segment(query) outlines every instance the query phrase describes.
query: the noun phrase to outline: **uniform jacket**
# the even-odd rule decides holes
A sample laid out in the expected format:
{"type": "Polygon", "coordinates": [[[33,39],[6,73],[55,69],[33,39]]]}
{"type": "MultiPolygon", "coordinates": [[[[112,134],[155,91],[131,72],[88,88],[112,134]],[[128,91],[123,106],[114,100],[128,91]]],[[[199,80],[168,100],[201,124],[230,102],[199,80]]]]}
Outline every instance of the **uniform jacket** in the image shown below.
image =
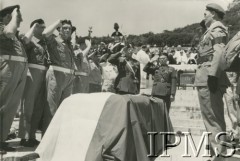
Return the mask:
{"type": "Polygon", "coordinates": [[[238,73],[238,77],[237,86],[236,93],[240,95],[240,73],[238,73]]]}
{"type": "Polygon", "coordinates": [[[240,30],[228,43],[225,47],[223,52],[224,52],[222,56],[222,62],[221,66],[223,70],[231,71],[240,72],[240,56],[239,58],[240,50],[240,30]]]}
{"type": "Polygon", "coordinates": [[[199,53],[198,57],[197,62],[199,66],[196,72],[195,81],[195,85],[198,86],[207,86],[208,75],[209,76],[214,76],[218,78],[218,85],[221,86],[227,86],[231,85],[227,77],[226,72],[223,71],[220,66],[221,59],[224,47],[227,42],[228,38],[228,33],[226,27],[219,21],[217,21],[211,24],[211,25],[202,37],[199,46],[199,53]]]}
{"type": "Polygon", "coordinates": [[[117,66],[118,71],[118,75],[116,78],[114,88],[115,86],[116,91],[123,92],[131,94],[138,94],[140,90],[140,63],[137,61],[133,59],[128,60],[124,59],[124,61],[121,56],[121,53],[117,53],[111,55],[108,60],[111,63],[117,66]]]}
{"type": "Polygon", "coordinates": [[[154,81],[152,89],[152,95],[159,96],[164,96],[175,95],[176,91],[177,74],[175,69],[174,68],[167,65],[165,66],[159,66],[149,62],[144,68],[143,70],[148,73],[154,75],[154,81]]]}

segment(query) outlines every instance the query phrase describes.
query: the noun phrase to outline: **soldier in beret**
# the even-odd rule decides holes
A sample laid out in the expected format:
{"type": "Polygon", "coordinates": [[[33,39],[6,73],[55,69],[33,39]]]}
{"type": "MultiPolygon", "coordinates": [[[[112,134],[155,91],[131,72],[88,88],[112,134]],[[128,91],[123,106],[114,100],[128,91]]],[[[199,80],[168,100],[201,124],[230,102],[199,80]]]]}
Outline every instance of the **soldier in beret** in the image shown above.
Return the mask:
{"type": "Polygon", "coordinates": [[[74,57],[74,53],[73,46],[71,41],[72,29],[72,24],[70,20],[58,20],[44,30],[43,34],[46,40],[47,45],[49,53],[49,67],[46,74],[47,98],[47,105],[44,110],[43,125],[43,130],[45,131],[58,108],[62,101],[66,98],[72,94],[73,83],[74,77],[74,71],[76,68],[74,57]],[[58,37],[53,34],[56,29],[59,31],[58,37]]]}
{"type": "Polygon", "coordinates": [[[39,144],[39,141],[36,140],[35,135],[41,119],[43,113],[43,109],[45,100],[45,84],[46,72],[48,68],[47,63],[49,53],[48,52],[47,45],[44,38],[42,34],[45,28],[45,24],[44,20],[40,19],[36,19],[30,24],[30,28],[29,32],[27,32],[23,38],[26,52],[28,57],[28,62],[29,72],[28,70],[26,85],[24,91],[22,100],[21,113],[19,128],[19,136],[21,140],[20,144],[27,147],[32,147],[39,144]]]}
{"type": "Polygon", "coordinates": [[[73,90],[73,94],[78,93],[88,93],[89,91],[89,78],[90,70],[89,61],[87,57],[91,47],[91,40],[86,39],[85,41],[86,47],[83,51],[82,49],[81,51],[79,43],[78,45],[77,43],[77,47],[75,51],[74,50],[75,56],[75,61],[77,68],[77,69],[75,72],[75,76],[73,90]]]}
{"type": "Polygon", "coordinates": [[[16,36],[17,30],[22,22],[22,18],[19,5],[15,5],[17,6],[12,6],[5,8],[0,11],[0,21],[3,25],[2,30],[0,33],[0,60],[1,58],[0,64],[1,68],[0,73],[1,78],[0,81],[0,131],[0,151],[14,151],[15,149],[7,146],[5,142],[15,116],[24,88],[26,80],[27,71],[28,67],[27,66],[27,57],[26,53],[22,44],[16,36]]]}
{"type": "Polygon", "coordinates": [[[225,12],[223,8],[217,4],[213,3],[207,5],[205,13],[204,12],[205,26],[207,27],[207,31],[203,35],[200,42],[198,60],[197,58],[198,67],[195,78],[195,86],[197,86],[198,93],[201,111],[203,120],[207,131],[213,133],[210,136],[210,151],[214,161],[220,161],[224,159],[223,157],[216,157],[214,152],[214,148],[218,148],[219,153],[223,154],[225,152],[225,148],[215,141],[215,137],[218,133],[226,131],[226,124],[224,118],[224,112],[223,95],[225,92],[227,87],[230,86],[230,83],[225,72],[220,68],[220,59],[222,51],[224,47],[228,40],[228,32],[226,27],[221,22],[225,14],[225,12]]]}
{"type": "Polygon", "coordinates": [[[175,69],[174,68],[167,65],[168,57],[169,56],[165,53],[159,57],[159,62],[156,64],[153,62],[158,60],[151,59],[151,61],[145,66],[143,70],[148,73],[152,74],[154,76],[154,80],[152,90],[152,96],[157,97],[163,100],[167,108],[168,112],[169,112],[172,100],[173,102],[175,98],[176,89],[177,77],[177,73],[175,69]]]}

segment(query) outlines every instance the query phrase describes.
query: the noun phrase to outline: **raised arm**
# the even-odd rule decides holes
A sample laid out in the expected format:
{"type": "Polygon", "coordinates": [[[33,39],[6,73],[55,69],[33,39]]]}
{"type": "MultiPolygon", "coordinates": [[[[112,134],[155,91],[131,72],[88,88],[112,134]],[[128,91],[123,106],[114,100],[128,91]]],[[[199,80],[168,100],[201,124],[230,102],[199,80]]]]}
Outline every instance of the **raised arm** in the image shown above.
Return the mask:
{"type": "Polygon", "coordinates": [[[36,22],[24,36],[23,39],[26,44],[30,43],[31,40],[34,35],[34,31],[36,27],[36,26],[40,25],[37,23],[36,22]]]}
{"type": "Polygon", "coordinates": [[[112,53],[108,59],[108,63],[109,61],[111,64],[118,65],[118,61],[119,63],[118,58],[123,54],[120,52],[116,52],[118,53],[113,54],[112,53]]]}
{"type": "Polygon", "coordinates": [[[52,35],[57,28],[62,26],[62,21],[60,20],[58,20],[44,30],[43,33],[43,34],[46,38],[52,35]]]}
{"type": "Polygon", "coordinates": [[[89,52],[91,48],[91,40],[86,39],[85,42],[85,43],[87,47],[86,46],[85,50],[82,51],[83,55],[83,57],[86,57],[89,52]]]}
{"type": "Polygon", "coordinates": [[[155,71],[158,67],[158,66],[153,63],[156,61],[158,61],[158,57],[153,57],[146,65],[143,70],[145,72],[149,74],[154,75],[155,71]]]}
{"type": "Polygon", "coordinates": [[[17,8],[15,8],[12,13],[11,16],[12,14],[12,18],[11,20],[6,26],[4,29],[4,32],[7,37],[11,38],[15,37],[16,33],[21,21],[22,21],[22,17],[19,9],[17,8]]]}

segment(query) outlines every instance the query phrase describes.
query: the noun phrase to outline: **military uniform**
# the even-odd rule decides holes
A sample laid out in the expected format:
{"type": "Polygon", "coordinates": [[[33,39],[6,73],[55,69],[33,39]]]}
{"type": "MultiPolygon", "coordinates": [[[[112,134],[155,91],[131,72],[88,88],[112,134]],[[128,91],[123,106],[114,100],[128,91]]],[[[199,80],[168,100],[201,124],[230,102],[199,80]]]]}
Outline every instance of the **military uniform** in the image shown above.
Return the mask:
{"type": "Polygon", "coordinates": [[[46,42],[44,40],[40,40],[35,37],[34,36],[30,42],[31,43],[25,44],[25,48],[28,58],[28,63],[29,69],[27,75],[26,85],[24,91],[22,100],[21,113],[19,128],[19,137],[23,139],[35,139],[35,133],[39,125],[42,116],[45,103],[46,102],[45,97],[45,81],[46,77],[47,65],[48,54],[46,42]]]}
{"type": "Polygon", "coordinates": [[[236,93],[238,96],[238,101],[237,116],[237,124],[238,128],[237,126],[238,133],[237,136],[239,140],[240,138],[240,72],[238,73],[237,82],[236,93]]]}
{"type": "Polygon", "coordinates": [[[238,104],[236,104],[234,98],[231,98],[236,94],[232,92],[236,92],[237,96],[238,95],[240,94],[240,78],[239,80],[240,72],[240,55],[239,57],[240,51],[240,32],[238,32],[228,43],[224,48],[221,67],[223,68],[223,70],[231,71],[232,72],[227,72],[229,77],[230,74],[230,81],[232,84],[232,86],[228,88],[227,93],[225,96],[226,101],[228,109],[230,116],[230,121],[231,119],[233,125],[232,129],[236,134],[235,138],[236,138],[240,139],[240,130],[239,132],[240,126],[240,100],[238,100],[238,104]],[[229,91],[231,92],[229,96],[229,91]]]}
{"type": "Polygon", "coordinates": [[[237,121],[237,114],[238,108],[239,110],[238,104],[234,97],[235,94],[233,93],[236,91],[237,79],[237,73],[235,72],[227,72],[227,75],[230,81],[231,85],[231,86],[227,88],[226,93],[225,92],[224,97],[227,108],[226,108],[228,116],[233,126],[229,127],[233,133],[234,137],[238,136],[238,132],[239,134],[237,127],[238,122],[237,121]]]}
{"type": "Polygon", "coordinates": [[[177,73],[175,69],[174,68],[167,65],[163,66],[154,65],[154,64],[149,62],[144,68],[143,70],[148,73],[152,74],[154,76],[154,80],[152,90],[152,96],[154,96],[160,98],[165,102],[168,112],[169,112],[171,104],[170,96],[172,95],[175,96],[176,90],[177,77],[177,73]]]}
{"type": "Polygon", "coordinates": [[[89,60],[90,66],[91,71],[90,69],[89,80],[89,93],[101,92],[102,86],[102,79],[101,70],[100,66],[96,64],[93,60],[89,60]]]}
{"type": "Polygon", "coordinates": [[[89,79],[90,69],[89,62],[86,57],[83,57],[83,55],[82,51],[78,50],[77,49],[75,56],[75,61],[77,69],[75,72],[75,76],[73,88],[73,94],[78,93],[88,93],[89,91],[89,79]]]}
{"type": "Polygon", "coordinates": [[[61,103],[64,99],[72,94],[73,83],[74,77],[75,64],[74,59],[74,53],[72,45],[70,41],[64,41],[61,37],[60,35],[56,37],[55,35],[51,35],[51,36],[47,38],[47,45],[51,62],[46,74],[46,78],[47,98],[47,105],[44,111],[44,120],[43,118],[44,124],[44,129],[45,131],[47,127],[58,108],[61,103]]]}
{"type": "Polygon", "coordinates": [[[27,57],[26,53],[22,44],[17,37],[9,38],[2,32],[0,35],[0,91],[0,126],[1,124],[0,134],[1,142],[4,142],[6,139],[12,124],[15,114],[16,116],[17,109],[21,99],[25,84],[28,67],[27,66],[27,57]]]}
{"type": "Polygon", "coordinates": [[[238,127],[240,128],[240,74],[239,72],[237,86],[236,90],[236,94],[238,94],[239,96],[238,103],[239,107],[237,113],[237,115],[238,119],[237,117],[238,123],[238,127]]]}
{"type": "Polygon", "coordinates": [[[204,34],[200,42],[199,49],[199,53],[197,61],[198,63],[198,68],[196,72],[195,79],[195,86],[197,86],[198,94],[202,116],[205,126],[207,131],[213,133],[210,136],[210,144],[211,142],[210,150],[213,156],[213,148],[218,148],[219,152],[223,152],[225,150],[224,147],[219,144],[215,141],[215,136],[220,132],[226,131],[226,126],[224,118],[224,113],[223,94],[225,93],[226,89],[230,84],[229,80],[225,72],[220,69],[220,60],[223,48],[225,43],[226,45],[228,38],[228,33],[226,27],[219,21],[214,21],[210,26],[204,34]],[[207,82],[211,81],[212,77],[216,80],[213,85],[217,86],[216,91],[212,92],[212,86],[207,82]]]}
{"type": "Polygon", "coordinates": [[[121,53],[119,52],[120,53],[113,54],[109,57],[108,61],[113,64],[117,66],[118,71],[118,75],[116,78],[114,86],[116,93],[121,94],[138,94],[140,90],[140,63],[134,59],[126,60],[126,59],[121,57],[121,53]]]}

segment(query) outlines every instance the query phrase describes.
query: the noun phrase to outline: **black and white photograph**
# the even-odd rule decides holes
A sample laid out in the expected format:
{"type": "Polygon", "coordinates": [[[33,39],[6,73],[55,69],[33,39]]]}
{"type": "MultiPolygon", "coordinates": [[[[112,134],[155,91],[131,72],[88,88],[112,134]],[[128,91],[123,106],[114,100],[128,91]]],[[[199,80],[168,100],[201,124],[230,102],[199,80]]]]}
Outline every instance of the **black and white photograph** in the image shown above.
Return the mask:
{"type": "Polygon", "coordinates": [[[240,0],[0,0],[0,161],[240,161],[240,0]]]}

